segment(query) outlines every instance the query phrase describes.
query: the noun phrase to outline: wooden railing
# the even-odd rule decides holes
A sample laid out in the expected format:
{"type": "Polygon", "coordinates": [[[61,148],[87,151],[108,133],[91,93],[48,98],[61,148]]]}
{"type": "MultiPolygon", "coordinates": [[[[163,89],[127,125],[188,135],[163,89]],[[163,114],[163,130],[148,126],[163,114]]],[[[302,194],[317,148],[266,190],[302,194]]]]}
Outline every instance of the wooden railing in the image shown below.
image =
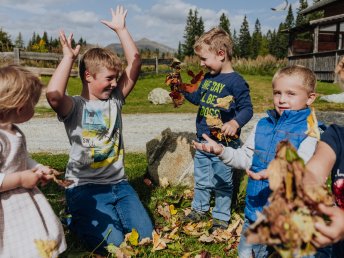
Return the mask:
{"type": "Polygon", "coordinates": [[[305,66],[313,70],[316,75],[318,80],[336,82],[335,68],[338,63],[344,56],[344,50],[337,50],[335,51],[330,51],[314,53],[302,54],[290,56],[288,58],[290,65],[297,64],[305,66]]]}
{"type": "MultiPolygon", "coordinates": [[[[52,53],[29,52],[23,51],[17,48],[15,48],[13,52],[14,58],[14,64],[21,64],[23,60],[39,60],[55,62],[57,66],[63,56],[62,54],[52,53]]],[[[152,58],[150,59],[142,59],[142,65],[149,66],[154,66],[154,73],[159,74],[159,65],[169,65],[172,63],[172,59],[152,58]]],[[[56,68],[37,67],[27,66],[25,67],[34,73],[39,76],[44,75],[52,75],[56,68]]],[[[80,58],[80,54],[79,56],[75,62],[76,62],[75,68],[72,69],[70,76],[78,76],[78,65],[80,58]]]]}

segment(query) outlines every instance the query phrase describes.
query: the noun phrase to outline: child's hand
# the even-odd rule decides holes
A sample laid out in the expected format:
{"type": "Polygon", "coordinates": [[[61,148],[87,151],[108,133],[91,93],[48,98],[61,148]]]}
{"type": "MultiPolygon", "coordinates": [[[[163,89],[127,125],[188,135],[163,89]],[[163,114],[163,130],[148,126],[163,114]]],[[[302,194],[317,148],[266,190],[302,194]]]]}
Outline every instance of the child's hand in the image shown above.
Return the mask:
{"type": "Polygon", "coordinates": [[[265,169],[260,171],[261,172],[255,173],[248,169],[246,169],[246,173],[251,179],[256,180],[261,180],[268,179],[269,173],[267,172],[269,171],[265,169]]]}
{"type": "Polygon", "coordinates": [[[196,149],[210,153],[212,153],[218,155],[222,154],[224,150],[223,146],[219,144],[215,141],[205,134],[202,134],[202,137],[208,142],[206,143],[201,143],[193,141],[193,147],[196,149]]]}
{"type": "Polygon", "coordinates": [[[226,136],[232,136],[236,135],[236,133],[240,126],[239,125],[235,120],[231,120],[223,124],[222,129],[221,127],[221,132],[226,136]]]}
{"type": "Polygon", "coordinates": [[[127,12],[127,10],[124,10],[123,6],[117,6],[115,11],[111,8],[112,17],[112,21],[101,20],[101,22],[107,26],[111,29],[117,32],[119,30],[121,30],[125,28],[125,20],[127,12]]]}
{"type": "Polygon", "coordinates": [[[315,223],[315,227],[319,234],[316,234],[316,237],[311,242],[317,247],[323,247],[330,244],[337,242],[344,238],[344,212],[341,208],[337,207],[328,207],[322,204],[319,205],[319,210],[330,218],[331,221],[330,224],[315,223]]]}
{"type": "Polygon", "coordinates": [[[31,169],[29,170],[25,170],[21,172],[19,172],[20,186],[21,187],[28,189],[31,189],[35,187],[40,181],[42,177],[42,173],[40,172],[36,172],[36,169],[31,169]]]}
{"type": "Polygon", "coordinates": [[[42,174],[41,180],[41,184],[42,186],[46,185],[49,181],[54,179],[54,175],[59,175],[60,173],[54,169],[50,168],[51,167],[41,165],[41,166],[38,167],[35,172],[38,173],[42,174]]]}
{"type": "Polygon", "coordinates": [[[74,60],[76,59],[79,53],[80,49],[80,45],[77,45],[74,50],[72,47],[72,42],[73,34],[70,34],[68,38],[66,36],[64,32],[64,31],[61,30],[60,33],[60,42],[62,46],[63,50],[63,56],[66,57],[72,58],[74,60]]]}

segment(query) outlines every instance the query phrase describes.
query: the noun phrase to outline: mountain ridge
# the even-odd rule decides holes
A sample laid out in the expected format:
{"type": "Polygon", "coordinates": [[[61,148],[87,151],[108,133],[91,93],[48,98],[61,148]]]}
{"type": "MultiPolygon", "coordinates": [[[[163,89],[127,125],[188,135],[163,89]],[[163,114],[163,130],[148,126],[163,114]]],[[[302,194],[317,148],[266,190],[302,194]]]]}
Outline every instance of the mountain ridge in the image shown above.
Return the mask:
{"type": "MultiPolygon", "coordinates": [[[[170,47],[163,44],[159,43],[155,41],[150,40],[146,38],[142,38],[141,40],[135,41],[135,43],[139,50],[145,50],[156,51],[156,49],[158,49],[160,53],[174,53],[177,51],[176,50],[170,47]]],[[[120,43],[114,43],[107,45],[105,48],[109,49],[119,54],[123,54],[123,49],[120,43]]]]}

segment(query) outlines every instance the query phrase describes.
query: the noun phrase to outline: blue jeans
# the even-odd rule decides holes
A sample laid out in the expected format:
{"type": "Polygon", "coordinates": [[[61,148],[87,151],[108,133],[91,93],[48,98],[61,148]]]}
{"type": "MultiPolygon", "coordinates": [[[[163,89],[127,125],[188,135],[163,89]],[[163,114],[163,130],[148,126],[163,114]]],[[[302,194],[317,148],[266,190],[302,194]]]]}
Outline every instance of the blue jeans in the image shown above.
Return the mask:
{"type": "Polygon", "coordinates": [[[271,247],[263,244],[253,244],[247,243],[245,235],[245,233],[250,225],[253,223],[249,219],[245,218],[240,238],[240,240],[238,248],[238,254],[239,258],[245,258],[252,257],[252,253],[254,253],[253,257],[258,258],[266,258],[270,256],[273,252],[275,250],[271,247]]]}
{"type": "MultiPolygon", "coordinates": [[[[230,217],[230,211],[233,188],[232,175],[233,174],[232,167],[224,164],[216,155],[196,150],[194,161],[194,178],[195,182],[194,191],[194,197],[192,203],[192,209],[201,212],[207,212],[210,208],[210,203],[211,193],[214,192],[215,196],[215,206],[212,211],[212,217],[220,220],[229,221],[230,217]]],[[[239,146],[239,142],[233,142],[232,146],[237,147],[239,146]]]]}
{"type": "Polygon", "coordinates": [[[133,228],[138,231],[140,239],[152,236],[153,227],[150,219],[145,209],[139,199],[137,194],[127,181],[123,181],[117,184],[109,185],[90,184],[79,186],[66,190],[66,197],[68,210],[72,217],[70,225],[70,229],[83,241],[90,250],[94,249],[103,241],[95,253],[106,254],[104,247],[111,243],[118,246],[123,242],[125,234],[131,232],[133,228]]]}

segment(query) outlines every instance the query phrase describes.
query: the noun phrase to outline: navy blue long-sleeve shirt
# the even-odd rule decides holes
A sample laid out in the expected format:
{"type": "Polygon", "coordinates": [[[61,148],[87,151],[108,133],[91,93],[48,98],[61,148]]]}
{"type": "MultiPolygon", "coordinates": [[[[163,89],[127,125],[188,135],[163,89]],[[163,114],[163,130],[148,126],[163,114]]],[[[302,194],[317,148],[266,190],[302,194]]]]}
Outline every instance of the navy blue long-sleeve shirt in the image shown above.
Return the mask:
{"type": "MultiPolygon", "coordinates": [[[[253,116],[253,110],[247,82],[236,72],[232,72],[230,73],[221,73],[216,75],[206,74],[199,87],[198,90],[192,93],[183,93],[186,99],[192,103],[199,106],[199,108],[196,120],[196,130],[198,138],[202,138],[202,134],[204,133],[210,136],[210,130],[206,122],[206,118],[207,114],[218,117],[225,123],[233,119],[239,124],[240,128],[246,124],[253,116]],[[230,105],[228,109],[220,108],[213,105],[217,103],[217,98],[222,98],[228,96],[228,95],[233,96],[234,101],[230,105]]],[[[240,130],[238,132],[240,135],[240,130]]]]}

